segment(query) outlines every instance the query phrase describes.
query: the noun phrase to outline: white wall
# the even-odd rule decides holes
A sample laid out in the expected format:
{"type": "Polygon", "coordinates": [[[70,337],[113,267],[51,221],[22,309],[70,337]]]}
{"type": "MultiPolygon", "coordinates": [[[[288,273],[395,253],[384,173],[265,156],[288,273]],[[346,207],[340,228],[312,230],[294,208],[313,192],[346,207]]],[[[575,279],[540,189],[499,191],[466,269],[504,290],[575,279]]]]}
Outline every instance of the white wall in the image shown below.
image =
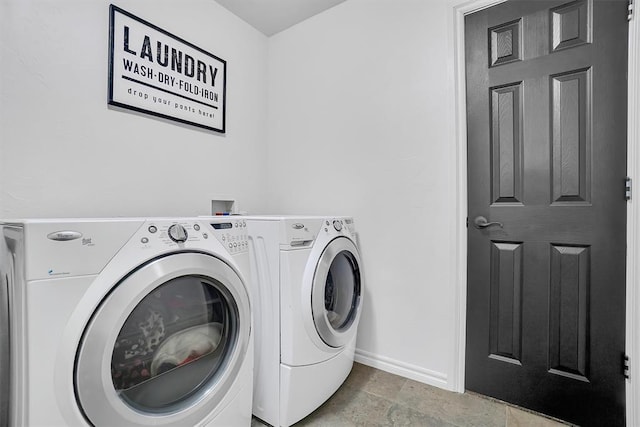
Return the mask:
{"type": "Polygon", "coordinates": [[[456,284],[455,270],[456,220],[456,147],[454,123],[454,86],[451,2],[415,0],[350,0],[269,39],[269,208],[271,212],[353,214],[360,237],[365,275],[365,304],[359,330],[358,355],[359,361],[429,383],[455,389],[453,374],[456,368],[454,299],[456,284]]]}
{"type": "Polygon", "coordinates": [[[227,64],[227,134],[223,135],[107,107],[107,81],[109,1],[1,0],[0,9],[0,218],[35,217],[190,215],[210,213],[210,200],[219,196],[236,198],[240,209],[255,210],[265,203],[266,110],[267,38],[212,0],[117,0],[116,5],[226,60],[227,64]]]}
{"type": "Polygon", "coordinates": [[[358,343],[360,360],[417,379],[450,388],[454,339],[453,288],[455,179],[452,105],[453,101],[452,53],[447,38],[449,9],[443,0],[351,0],[269,39],[211,0],[119,0],[116,5],[228,61],[226,136],[107,107],[108,0],[2,0],[0,4],[0,218],[29,217],[189,215],[209,213],[210,198],[235,197],[244,211],[353,214],[360,232],[366,278],[365,305],[358,343]]]}

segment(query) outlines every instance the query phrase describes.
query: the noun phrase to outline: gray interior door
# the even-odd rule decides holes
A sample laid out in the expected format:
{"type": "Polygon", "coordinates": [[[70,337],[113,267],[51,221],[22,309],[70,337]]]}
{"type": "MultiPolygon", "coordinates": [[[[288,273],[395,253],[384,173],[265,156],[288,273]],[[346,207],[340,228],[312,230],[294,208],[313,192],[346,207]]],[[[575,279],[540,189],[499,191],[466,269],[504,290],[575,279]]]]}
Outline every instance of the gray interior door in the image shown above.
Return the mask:
{"type": "Polygon", "coordinates": [[[625,385],[620,363],[625,347],[625,274],[626,206],[624,188],[626,170],[627,40],[626,1],[577,0],[572,2],[554,1],[511,1],[467,16],[465,27],[468,119],[468,267],[466,388],[582,425],[624,425],[625,385]]]}
{"type": "MultiPolygon", "coordinates": [[[[6,263],[7,271],[0,279],[0,427],[5,427],[9,425],[10,396],[10,349],[9,322],[10,318],[8,297],[9,293],[9,275],[12,269],[9,263],[9,256],[2,253],[2,249],[0,249],[0,263],[6,263]]],[[[3,241],[0,245],[4,245],[3,241]]]]}

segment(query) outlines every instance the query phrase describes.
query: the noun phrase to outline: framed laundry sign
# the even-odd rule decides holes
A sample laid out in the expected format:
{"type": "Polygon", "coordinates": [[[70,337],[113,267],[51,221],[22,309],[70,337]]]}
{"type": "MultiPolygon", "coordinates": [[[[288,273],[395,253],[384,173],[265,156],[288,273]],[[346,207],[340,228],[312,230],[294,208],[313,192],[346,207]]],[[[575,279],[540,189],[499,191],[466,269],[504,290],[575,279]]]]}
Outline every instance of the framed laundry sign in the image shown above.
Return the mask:
{"type": "Polygon", "coordinates": [[[110,32],[108,104],[223,133],[225,132],[226,80],[226,61],[164,30],[113,5],[110,5],[110,32]]]}

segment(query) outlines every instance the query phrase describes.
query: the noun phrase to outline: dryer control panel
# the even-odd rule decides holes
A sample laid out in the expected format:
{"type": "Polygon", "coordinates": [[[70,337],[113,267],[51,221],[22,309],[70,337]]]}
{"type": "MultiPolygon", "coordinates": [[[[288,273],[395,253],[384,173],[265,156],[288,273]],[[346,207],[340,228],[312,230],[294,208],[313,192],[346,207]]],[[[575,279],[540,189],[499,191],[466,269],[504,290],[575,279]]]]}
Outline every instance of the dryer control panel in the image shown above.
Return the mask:
{"type": "Polygon", "coordinates": [[[338,217],[336,218],[328,218],[324,220],[322,228],[325,234],[330,235],[344,235],[352,238],[355,233],[355,228],[353,223],[353,219],[349,217],[338,217]]]}

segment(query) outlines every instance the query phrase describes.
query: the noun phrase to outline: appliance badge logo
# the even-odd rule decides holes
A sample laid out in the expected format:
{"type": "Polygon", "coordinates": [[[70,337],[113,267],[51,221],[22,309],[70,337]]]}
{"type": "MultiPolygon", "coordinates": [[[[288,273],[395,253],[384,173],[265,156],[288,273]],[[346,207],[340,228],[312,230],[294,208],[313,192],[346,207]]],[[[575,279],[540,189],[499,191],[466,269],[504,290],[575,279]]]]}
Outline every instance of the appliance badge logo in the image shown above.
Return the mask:
{"type": "Polygon", "coordinates": [[[51,276],[57,276],[68,275],[71,273],[69,272],[57,272],[52,269],[49,269],[48,271],[48,275],[51,276]]]}
{"type": "Polygon", "coordinates": [[[92,238],[82,238],[82,245],[85,246],[94,246],[94,243],[92,242],[92,238]]]}
{"type": "Polygon", "coordinates": [[[56,241],[69,241],[78,239],[82,237],[82,233],[77,231],[69,230],[64,230],[62,231],[58,231],[50,233],[47,236],[48,239],[56,241]]]}
{"type": "Polygon", "coordinates": [[[303,229],[305,227],[304,224],[300,223],[294,223],[293,225],[292,223],[292,228],[298,230],[303,229]]]}

